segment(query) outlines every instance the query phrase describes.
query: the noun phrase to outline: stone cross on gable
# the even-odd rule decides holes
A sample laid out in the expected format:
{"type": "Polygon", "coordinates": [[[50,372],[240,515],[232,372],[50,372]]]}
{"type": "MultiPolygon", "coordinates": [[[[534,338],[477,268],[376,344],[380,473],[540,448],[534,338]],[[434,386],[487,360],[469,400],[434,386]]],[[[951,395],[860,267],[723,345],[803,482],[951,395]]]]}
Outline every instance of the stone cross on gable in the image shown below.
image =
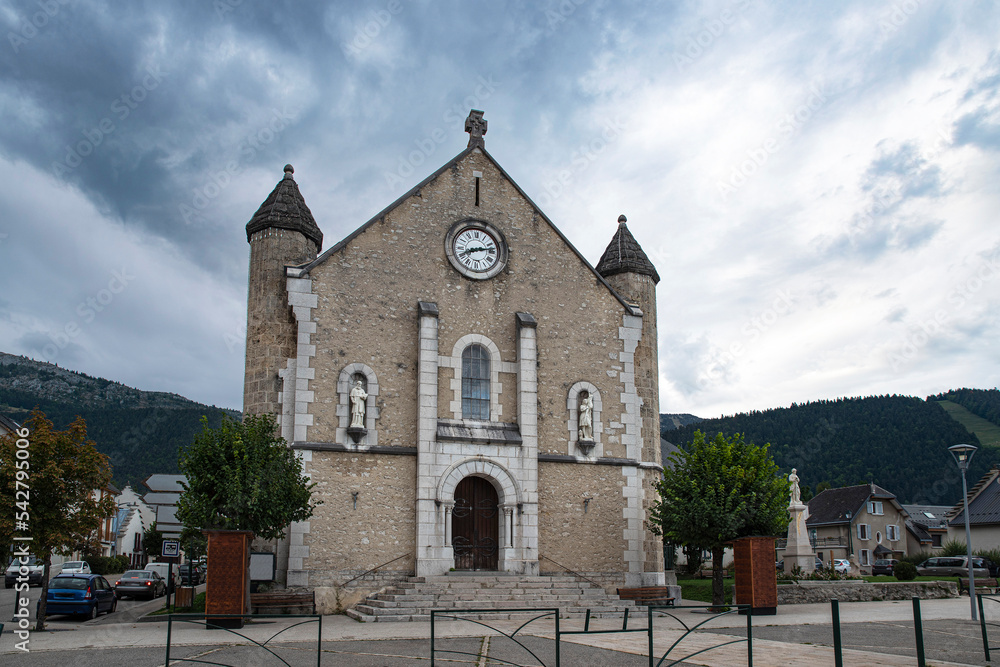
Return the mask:
{"type": "Polygon", "coordinates": [[[484,113],[483,111],[472,109],[465,122],[465,131],[470,134],[468,147],[478,146],[484,149],[485,145],[483,136],[487,133],[487,126],[488,122],[483,118],[484,113]]]}

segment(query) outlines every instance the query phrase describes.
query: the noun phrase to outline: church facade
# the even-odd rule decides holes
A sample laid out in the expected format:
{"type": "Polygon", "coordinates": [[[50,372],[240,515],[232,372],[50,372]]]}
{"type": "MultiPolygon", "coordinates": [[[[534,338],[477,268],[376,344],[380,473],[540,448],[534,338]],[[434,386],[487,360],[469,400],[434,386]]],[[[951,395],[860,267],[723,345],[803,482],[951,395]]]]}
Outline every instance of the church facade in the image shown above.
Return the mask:
{"type": "Polygon", "coordinates": [[[655,269],[621,219],[602,260],[593,268],[485,149],[483,114],[474,110],[467,121],[469,147],[356,230],[321,254],[322,234],[296,183],[291,166],[247,226],[250,261],[244,414],[275,413],[285,440],[299,453],[321,503],[311,520],[293,524],[277,555],[288,585],[333,590],[374,567],[381,578],[443,574],[451,570],[497,571],[525,575],[572,570],[600,580],[607,587],[664,584],[662,545],[645,524],[660,469],[655,269]]]}

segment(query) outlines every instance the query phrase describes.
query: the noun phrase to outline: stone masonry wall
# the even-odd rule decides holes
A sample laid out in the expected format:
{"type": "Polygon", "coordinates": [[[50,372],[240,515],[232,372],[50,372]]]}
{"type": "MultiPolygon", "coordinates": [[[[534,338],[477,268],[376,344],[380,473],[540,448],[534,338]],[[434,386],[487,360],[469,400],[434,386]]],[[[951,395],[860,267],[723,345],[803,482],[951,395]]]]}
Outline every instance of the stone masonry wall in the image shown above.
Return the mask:
{"type": "MultiPolygon", "coordinates": [[[[543,462],[539,464],[539,554],[551,559],[563,567],[579,572],[621,572],[626,567],[622,556],[627,546],[622,531],[622,515],[625,505],[622,493],[625,480],[620,467],[605,465],[587,465],[543,462]],[[590,502],[584,507],[584,498],[590,498],[590,502]]],[[[549,572],[559,571],[559,567],[543,558],[539,569],[549,572]]]]}
{"type": "Polygon", "coordinates": [[[285,367],[286,359],[295,356],[297,343],[295,324],[287,300],[285,289],[286,282],[284,265],[306,262],[316,257],[317,245],[300,233],[282,229],[266,229],[254,234],[251,241],[248,288],[248,309],[244,401],[244,415],[261,414],[279,414],[278,397],[280,390],[278,370],[285,367]]]}
{"type": "MultiPolygon", "coordinates": [[[[415,456],[406,456],[314,451],[309,468],[311,480],[317,484],[312,497],[322,502],[310,520],[310,530],[303,540],[310,552],[303,565],[310,570],[309,586],[330,586],[341,584],[360,573],[398,557],[414,553],[415,497],[415,456]],[[358,492],[356,510],[351,492],[358,492]]],[[[392,577],[392,572],[412,573],[414,560],[405,558],[385,568],[382,575],[392,577]]]]}

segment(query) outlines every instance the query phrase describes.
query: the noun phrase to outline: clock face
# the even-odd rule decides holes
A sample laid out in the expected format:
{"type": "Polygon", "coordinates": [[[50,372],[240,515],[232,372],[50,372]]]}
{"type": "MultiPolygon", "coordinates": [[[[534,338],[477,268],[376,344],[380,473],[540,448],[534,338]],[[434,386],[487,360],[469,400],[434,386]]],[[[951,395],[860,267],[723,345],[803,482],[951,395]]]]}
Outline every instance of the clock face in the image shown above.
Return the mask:
{"type": "Polygon", "coordinates": [[[489,233],[484,230],[476,228],[471,228],[461,231],[454,239],[454,253],[457,260],[468,269],[475,272],[487,272],[495,266],[500,258],[498,243],[489,233]]]}
{"type": "Polygon", "coordinates": [[[456,270],[466,277],[475,280],[487,280],[501,273],[507,264],[509,250],[503,233],[493,225],[485,221],[472,219],[464,219],[452,225],[445,238],[445,251],[449,261],[456,270]]]}

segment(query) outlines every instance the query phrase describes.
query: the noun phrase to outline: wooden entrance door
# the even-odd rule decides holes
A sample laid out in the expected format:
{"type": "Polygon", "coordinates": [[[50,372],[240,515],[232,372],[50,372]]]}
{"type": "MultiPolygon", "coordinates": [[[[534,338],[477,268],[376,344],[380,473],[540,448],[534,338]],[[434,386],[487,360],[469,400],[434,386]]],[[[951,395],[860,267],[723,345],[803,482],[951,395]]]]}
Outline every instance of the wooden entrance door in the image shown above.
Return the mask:
{"type": "Polygon", "coordinates": [[[455,566],[455,570],[498,570],[499,509],[497,491],[490,482],[483,478],[470,476],[463,479],[456,487],[452,526],[455,566]]]}

